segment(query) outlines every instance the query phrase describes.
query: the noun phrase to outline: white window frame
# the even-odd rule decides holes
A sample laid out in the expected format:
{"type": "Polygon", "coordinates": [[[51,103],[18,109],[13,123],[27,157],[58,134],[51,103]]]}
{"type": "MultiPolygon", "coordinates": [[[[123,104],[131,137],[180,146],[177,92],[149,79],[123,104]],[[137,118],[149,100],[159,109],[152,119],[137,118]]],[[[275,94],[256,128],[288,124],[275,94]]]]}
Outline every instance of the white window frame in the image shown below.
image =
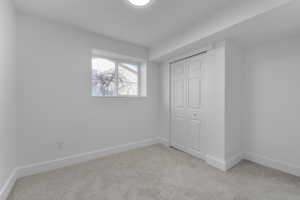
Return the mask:
{"type": "Polygon", "coordinates": [[[112,58],[104,56],[93,55],[92,57],[91,64],[91,71],[92,69],[92,60],[96,58],[105,59],[109,60],[115,64],[116,76],[117,76],[116,79],[117,80],[116,85],[116,95],[110,96],[94,96],[92,97],[109,98],[138,98],[143,97],[141,94],[141,67],[142,63],[139,62],[129,61],[130,60],[112,58]],[[135,65],[137,66],[137,77],[138,75],[137,84],[138,89],[137,87],[138,94],[136,95],[119,95],[119,78],[118,80],[119,72],[119,64],[123,63],[135,65]]]}

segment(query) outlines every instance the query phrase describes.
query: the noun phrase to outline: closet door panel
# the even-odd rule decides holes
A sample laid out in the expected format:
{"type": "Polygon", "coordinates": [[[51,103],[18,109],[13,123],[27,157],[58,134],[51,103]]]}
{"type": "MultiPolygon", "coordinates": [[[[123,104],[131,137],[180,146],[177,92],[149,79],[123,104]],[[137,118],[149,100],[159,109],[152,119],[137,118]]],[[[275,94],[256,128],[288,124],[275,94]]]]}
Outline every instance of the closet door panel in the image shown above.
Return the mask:
{"type": "Polygon", "coordinates": [[[189,124],[189,138],[190,148],[196,151],[197,151],[201,150],[200,145],[201,124],[200,121],[196,120],[191,120],[189,124]]]}
{"type": "Polygon", "coordinates": [[[187,133],[186,114],[185,109],[186,111],[186,92],[185,69],[185,62],[179,62],[172,65],[171,64],[172,76],[172,84],[171,88],[172,94],[172,131],[171,142],[172,146],[173,146],[179,149],[184,150],[187,142],[187,133]]]}
{"type": "Polygon", "coordinates": [[[188,70],[188,75],[190,78],[195,77],[199,78],[203,77],[204,68],[202,62],[203,64],[203,58],[200,54],[200,56],[196,56],[190,59],[189,60],[188,68],[187,72],[188,70]]]}
{"type": "Polygon", "coordinates": [[[187,103],[186,112],[187,114],[189,139],[188,140],[187,151],[198,156],[202,155],[204,150],[202,143],[203,137],[202,138],[203,132],[202,126],[204,123],[202,119],[203,114],[203,102],[204,90],[203,83],[205,78],[204,69],[202,64],[203,60],[203,56],[197,56],[189,59],[187,66],[187,72],[186,76],[187,80],[187,103]]]}
{"type": "Polygon", "coordinates": [[[201,105],[201,93],[202,95],[201,80],[198,78],[193,78],[188,80],[188,106],[191,108],[199,109],[201,105]]]}
{"type": "Polygon", "coordinates": [[[185,104],[184,100],[185,96],[184,85],[184,79],[180,80],[180,79],[178,80],[174,80],[174,103],[175,109],[182,109],[186,106],[183,104],[185,104]]]}
{"type": "Polygon", "coordinates": [[[179,149],[184,151],[185,150],[187,135],[186,128],[187,128],[185,119],[184,118],[176,117],[173,122],[174,122],[174,129],[173,131],[174,135],[172,143],[173,146],[179,149]]]}

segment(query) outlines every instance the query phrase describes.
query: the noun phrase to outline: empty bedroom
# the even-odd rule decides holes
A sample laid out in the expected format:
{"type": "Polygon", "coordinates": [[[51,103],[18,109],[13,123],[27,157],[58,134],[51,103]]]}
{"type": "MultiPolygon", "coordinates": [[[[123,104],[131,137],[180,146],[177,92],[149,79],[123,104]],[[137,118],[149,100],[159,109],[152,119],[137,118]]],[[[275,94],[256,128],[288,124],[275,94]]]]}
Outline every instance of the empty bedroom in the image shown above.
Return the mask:
{"type": "Polygon", "coordinates": [[[296,0],[94,0],[0,0],[0,200],[300,200],[300,1],[296,0]]]}

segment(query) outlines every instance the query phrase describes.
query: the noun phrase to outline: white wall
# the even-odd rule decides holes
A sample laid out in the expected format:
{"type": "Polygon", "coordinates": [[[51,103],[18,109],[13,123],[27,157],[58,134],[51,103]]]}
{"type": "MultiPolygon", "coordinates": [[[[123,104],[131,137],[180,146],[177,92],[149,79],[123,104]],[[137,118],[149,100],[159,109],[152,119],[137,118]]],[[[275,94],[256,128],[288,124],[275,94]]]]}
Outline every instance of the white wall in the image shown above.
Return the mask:
{"type": "Polygon", "coordinates": [[[206,103],[205,117],[207,125],[206,132],[206,137],[205,141],[206,145],[206,153],[210,160],[225,162],[225,69],[226,65],[225,61],[226,55],[226,50],[225,43],[220,43],[213,49],[208,51],[206,61],[207,66],[205,75],[206,79],[206,92],[205,105],[206,103]]]}
{"type": "Polygon", "coordinates": [[[241,142],[242,144],[241,123],[241,70],[243,66],[243,49],[235,43],[229,40],[226,44],[226,71],[225,80],[226,98],[225,102],[226,106],[225,107],[226,111],[225,112],[226,140],[225,144],[226,152],[226,160],[239,159],[243,156],[242,147],[241,142]]]}
{"type": "Polygon", "coordinates": [[[17,142],[18,146],[18,166],[51,160],[71,155],[154,138],[158,136],[158,67],[151,63],[148,67],[148,90],[149,98],[123,99],[112,99],[91,97],[90,69],[91,57],[91,49],[96,48],[140,58],[147,58],[147,49],[105,37],[82,31],[78,29],[31,17],[20,15],[18,19],[18,32],[17,36],[18,48],[18,117],[19,125],[17,142]],[[60,150],[56,144],[63,141],[64,147],[60,150]]]}
{"type": "Polygon", "coordinates": [[[2,196],[2,187],[8,178],[12,171],[15,166],[16,153],[15,150],[15,132],[16,122],[15,115],[16,107],[15,70],[15,12],[12,4],[10,0],[1,0],[0,3],[0,199],[2,196]]]}
{"type": "Polygon", "coordinates": [[[245,151],[253,158],[266,164],[287,170],[289,168],[295,171],[300,175],[300,119],[299,115],[300,111],[300,80],[299,76],[300,72],[300,38],[291,38],[282,41],[278,41],[271,44],[262,45],[248,51],[246,58],[246,66],[243,72],[243,124],[242,128],[244,136],[244,143],[245,151]]]}
{"type": "Polygon", "coordinates": [[[160,137],[163,141],[168,143],[169,142],[170,130],[170,120],[169,122],[170,116],[170,89],[169,64],[170,63],[166,62],[160,64],[159,72],[160,76],[159,75],[160,85],[159,96],[160,100],[159,109],[159,129],[160,137]]]}

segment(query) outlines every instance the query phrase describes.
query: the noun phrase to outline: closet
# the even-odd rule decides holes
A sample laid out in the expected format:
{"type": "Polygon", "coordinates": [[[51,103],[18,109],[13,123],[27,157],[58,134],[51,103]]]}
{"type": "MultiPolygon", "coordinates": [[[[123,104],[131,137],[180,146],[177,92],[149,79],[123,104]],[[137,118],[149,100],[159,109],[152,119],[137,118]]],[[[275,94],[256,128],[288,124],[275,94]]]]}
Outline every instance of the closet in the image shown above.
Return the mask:
{"type": "Polygon", "coordinates": [[[178,61],[171,63],[172,85],[172,109],[172,126],[171,145],[176,148],[199,157],[203,158],[204,147],[201,143],[204,139],[203,134],[204,118],[203,112],[205,105],[205,75],[204,54],[200,54],[178,61]]]}
{"type": "Polygon", "coordinates": [[[240,113],[241,109],[240,104],[241,92],[240,81],[241,77],[240,73],[242,63],[240,50],[237,46],[230,42],[220,42],[203,53],[192,54],[184,59],[183,56],[177,60],[170,62],[170,145],[175,148],[198,157],[204,160],[209,164],[222,170],[226,170],[232,167],[242,159],[242,151],[240,127],[241,121],[240,113]]]}

